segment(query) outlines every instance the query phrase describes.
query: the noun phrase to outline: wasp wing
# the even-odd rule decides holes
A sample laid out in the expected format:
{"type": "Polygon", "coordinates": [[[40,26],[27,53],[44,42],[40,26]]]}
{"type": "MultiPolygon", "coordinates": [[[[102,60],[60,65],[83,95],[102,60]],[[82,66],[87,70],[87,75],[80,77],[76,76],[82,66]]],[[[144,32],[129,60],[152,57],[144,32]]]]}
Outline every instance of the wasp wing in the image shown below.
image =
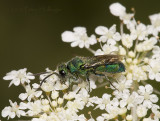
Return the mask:
{"type": "Polygon", "coordinates": [[[102,65],[110,64],[114,64],[119,63],[122,57],[123,56],[117,55],[112,55],[108,54],[110,55],[101,55],[90,57],[82,57],[82,58],[85,62],[85,64],[83,66],[84,69],[86,69],[99,66],[102,65]]]}

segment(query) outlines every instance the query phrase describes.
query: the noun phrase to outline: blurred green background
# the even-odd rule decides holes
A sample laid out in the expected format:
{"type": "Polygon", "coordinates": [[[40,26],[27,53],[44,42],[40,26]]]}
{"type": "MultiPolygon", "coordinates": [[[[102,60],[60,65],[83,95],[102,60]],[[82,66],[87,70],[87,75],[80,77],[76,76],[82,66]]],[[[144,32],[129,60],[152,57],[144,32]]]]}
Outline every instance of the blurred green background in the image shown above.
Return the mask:
{"type": "MultiPolygon", "coordinates": [[[[87,28],[88,34],[89,36],[94,33],[94,30],[97,26],[102,25],[109,27],[114,24],[119,24],[119,19],[111,15],[109,11],[109,6],[112,2],[118,2],[114,0],[1,0],[0,3],[0,79],[0,99],[1,103],[0,108],[0,112],[5,106],[9,105],[9,98],[13,101],[19,101],[17,97],[18,97],[20,90],[22,93],[23,89],[19,87],[12,86],[8,88],[9,82],[2,80],[3,76],[8,72],[12,70],[16,70],[24,68],[27,68],[29,72],[36,73],[45,71],[45,68],[48,67],[54,70],[59,63],[67,61],[76,55],[87,56],[92,55],[87,50],[78,48],[71,48],[70,44],[62,42],[61,37],[61,33],[67,30],[72,30],[76,26],[83,26],[87,28]]],[[[126,6],[128,12],[130,12],[130,8],[134,7],[136,11],[136,20],[140,20],[144,23],[148,24],[149,22],[148,16],[152,14],[160,12],[160,0],[123,0],[119,1],[122,5],[126,6]]]]}

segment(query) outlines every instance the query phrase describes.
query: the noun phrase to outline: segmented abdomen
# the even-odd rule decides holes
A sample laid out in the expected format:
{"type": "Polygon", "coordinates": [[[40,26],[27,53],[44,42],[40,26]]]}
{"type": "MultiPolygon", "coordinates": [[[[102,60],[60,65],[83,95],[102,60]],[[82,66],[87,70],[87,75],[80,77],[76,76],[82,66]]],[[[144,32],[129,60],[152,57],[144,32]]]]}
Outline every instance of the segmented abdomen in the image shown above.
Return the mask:
{"type": "Polygon", "coordinates": [[[98,66],[95,70],[99,72],[103,72],[112,73],[117,73],[124,72],[125,71],[125,67],[123,63],[119,62],[120,63],[113,64],[109,64],[98,66]]]}

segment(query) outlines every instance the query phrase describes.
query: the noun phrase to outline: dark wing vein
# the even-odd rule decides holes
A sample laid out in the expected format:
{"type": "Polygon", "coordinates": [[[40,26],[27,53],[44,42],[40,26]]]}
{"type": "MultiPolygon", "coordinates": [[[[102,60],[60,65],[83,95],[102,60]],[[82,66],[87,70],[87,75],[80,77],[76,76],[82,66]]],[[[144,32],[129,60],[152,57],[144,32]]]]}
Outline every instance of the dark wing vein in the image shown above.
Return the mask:
{"type": "Polygon", "coordinates": [[[85,65],[83,67],[86,69],[99,66],[101,65],[112,64],[119,63],[121,58],[121,56],[117,55],[100,55],[96,56],[90,57],[85,58],[85,56],[83,60],[85,60],[85,65]]]}

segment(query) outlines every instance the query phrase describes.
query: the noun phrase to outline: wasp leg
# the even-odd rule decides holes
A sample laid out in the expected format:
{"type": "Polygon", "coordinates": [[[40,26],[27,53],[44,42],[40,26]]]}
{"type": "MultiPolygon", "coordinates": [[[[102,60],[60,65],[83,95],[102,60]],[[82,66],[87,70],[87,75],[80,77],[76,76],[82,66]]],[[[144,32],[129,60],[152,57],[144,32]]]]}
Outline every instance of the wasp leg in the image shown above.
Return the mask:
{"type": "Polygon", "coordinates": [[[108,77],[103,74],[99,74],[95,72],[94,73],[95,75],[99,76],[103,76],[107,79],[105,80],[109,80],[108,81],[116,90],[118,90],[112,83],[108,78],[108,77]]]}
{"type": "Polygon", "coordinates": [[[69,91],[72,91],[71,80],[71,76],[69,79],[69,91]]]}
{"type": "Polygon", "coordinates": [[[112,83],[104,74],[105,77],[113,87],[117,90],[118,90],[112,83]]]}
{"type": "Polygon", "coordinates": [[[89,86],[89,90],[88,90],[90,94],[90,81],[88,76],[87,75],[87,79],[89,86]]]}
{"type": "Polygon", "coordinates": [[[89,74],[87,72],[86,76],[87,82],[88,80],[89,90],[88,90],[90,94],[90,85],[89,74]]]}

